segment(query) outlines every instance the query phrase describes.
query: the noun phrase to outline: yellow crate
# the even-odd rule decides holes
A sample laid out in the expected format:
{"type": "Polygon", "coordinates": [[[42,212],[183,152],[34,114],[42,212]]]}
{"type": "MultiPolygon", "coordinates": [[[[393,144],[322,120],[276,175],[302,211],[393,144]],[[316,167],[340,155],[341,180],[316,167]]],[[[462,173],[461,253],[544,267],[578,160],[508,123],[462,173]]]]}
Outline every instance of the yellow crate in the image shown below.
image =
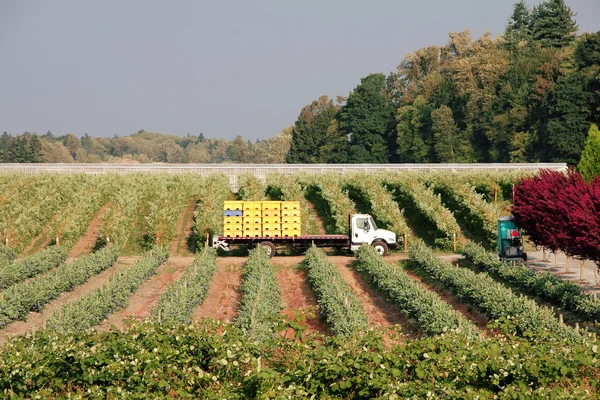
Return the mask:
{"type": "Polygon", "coordinates": [[[301,235],[301,231],[299,230],[282,230],[282,237],[292,237],[299,236],[301,235]]]}
{"type": "Polygon", "coordinates": [[[281,202],[277,201],[265,201],[261,202],[261,207],[262,211],[266,211],[281,210],[281,202]]]}
{"type": "Polygon", "coordinates": [[[295,223],[288,224],[290,223],[286,224],[282,224],[281,226],[281,230],[300,230],[301,228],[301,224],[295,223]]]}
{"type": "Polygon", "coordinates": [[[298,201],[284,201],[283,203],[282,201],[281,208],[283,210],[300,210],[300,202],[298,201]]]}
{"type": "Polygon", "coordinates": [[[262,237],[281,237],[281,230],[267,230],[263,229],[262,232],[262,237]]]}
{"type": "Polygon", "coordinates": [[[243,204],[243,202],[239,201],[224,201],[224,210],[242,210],[243,204]]]}
{"type": "Polygon", "coordinates": [[[242,207],[243,211],[249,211],[254,210],[254,202],[248,201],[244,201],[242,207]]]}
{"type": "Polygon", "coordinates": [[[262,225],[262,229],[265,230],[281,230],[281,226],[279,223],[275,224],[267,224],[263,223],[262,225]]]}
{"type": "Polygon", "coordinates": [[[260,225],[263,222],[261,217],[250,216],[246,217],[246,215],[243,219],[243,223],[246,224],[256,224],[260,225]]]}
{"type": "Polygon", "coordinates": [[[246,237],[257,237],[261,236],[261,231],[262,233],[261,226],[259,225],[249,224],[243,226],[243,236],[246,237]]]}
{"type": "Polygon", "coordinates": [[[263,210],[262,213],[262,217],[281,217],[281,211],[279,210],[263,210]]]}
{"type": "Polygon", "coordinates": [[[237,217],[225,216],[224,219],[224,223],[225,225],[229,225],[242,224],[243,222],[243,221],[242,217],[237,217]]]}
{"type": "Polygon", "coordinates": [[[290,209],[288,210],[282,210],[282,216],[285,217],[300,217],[301,215],[301,214],[300,210],[290,209]]]}
{"type": "Polygon", "coordinates": [[[262,211],[260,210],[244,210],[243,212],[243,216],[246,217],[262,217],[262,211]]]}
{"type": "Polygon", "coordinates": [[[301,224],[301,217],[282,216],[281,219],[281,223],[284,224],[301,224]]]}
{"type": "Polygon", "coordinates": [[[280,224],[281,222],[281,221],[280,217],[263,217],[262,219],[262,223],[265,224],[280,224]]]}
{"type": "Polygon", "coordinates": [[[234,232],[238,231],[241,232],[243,228],[243,225],[239,224],[229,224],[224,226],[224,231],[227,232],[234,232]]]}

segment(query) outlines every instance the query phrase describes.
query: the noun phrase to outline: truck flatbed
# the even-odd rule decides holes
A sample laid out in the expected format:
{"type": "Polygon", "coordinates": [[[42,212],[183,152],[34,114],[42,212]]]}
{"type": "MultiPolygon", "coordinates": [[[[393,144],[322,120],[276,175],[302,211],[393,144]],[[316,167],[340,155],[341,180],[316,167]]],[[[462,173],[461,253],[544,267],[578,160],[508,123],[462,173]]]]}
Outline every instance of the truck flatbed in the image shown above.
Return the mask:
{"type": "Polygon", "coordinates": [[[268,241],[274,243],[310,243],[314,242],[319,244],[324,243],[333,243],[337,244],[349,242],[349,235],[303,235],[291,237],[289,236],[279,237],[281,236],[271,237],[260,236],[254,237],[245,236],[247,237],[218,236],[218,241],[227,241],[233,244],[242,244],[268,241]]]}

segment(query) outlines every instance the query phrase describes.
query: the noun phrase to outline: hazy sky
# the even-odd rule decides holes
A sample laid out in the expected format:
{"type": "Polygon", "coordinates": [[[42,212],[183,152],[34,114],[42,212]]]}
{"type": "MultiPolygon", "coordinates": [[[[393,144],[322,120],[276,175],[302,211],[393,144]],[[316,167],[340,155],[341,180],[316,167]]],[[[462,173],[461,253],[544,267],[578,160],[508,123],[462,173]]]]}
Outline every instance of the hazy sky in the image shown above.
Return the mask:
{"type": "MultiPolygon", "coordinates": [[[[0,130],[15,134],[25,131],[44,133],[49,130],[58,135],[70,133],[100,136],[126,135],[141,130],[179,135],[203,133],[209,137],[230,139],[239,134],[248,139],[268,138],[294,122],[302,107],[323,94],[347,96],[363,77],[373,72],[389,73],[399,64],[404,54],[431,44],[446,44],[448,32],[470,28],[475,38],[490,29],[494,35],[502,32],[512,11],[514,0],[427,0],[395,1],[305,0],[301,1],[263,0],[242,1],[70,0],[38,1],[0,0],[0,130]]],[[[566,0],[576,13],[581,32],[600,30],[600,0],[566,0]]]]}

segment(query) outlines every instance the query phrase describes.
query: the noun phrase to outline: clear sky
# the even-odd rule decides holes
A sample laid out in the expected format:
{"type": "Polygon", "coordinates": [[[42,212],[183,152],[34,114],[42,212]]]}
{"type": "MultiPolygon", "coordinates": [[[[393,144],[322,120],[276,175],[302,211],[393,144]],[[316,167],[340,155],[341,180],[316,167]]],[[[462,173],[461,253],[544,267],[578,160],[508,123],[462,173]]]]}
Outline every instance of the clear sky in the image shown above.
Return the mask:
{"type": "MultiPolygon", "coordinates": [[[[363,0],[309,0],[297,1],[267,0],[238,1],[150,0],[106,0],[98,1],[66,0],[42,1],[0,0],[0,130],[14,134],[28,131],[42,134],[49,130],[58,135],[70,133],[100,136],[126,135],[141,130],[179,135],[204,133],[208,137],[231,139],[237,135],[253,140],[271,137],[295,121],[302,107],[322,95],[347,95],[368,73],[393,71],[406,53],[431,44],[446,44],[448,32],[470,28],[475,38],[490,29],[494,35],[502,32],[512,11],[514,0],[363,0]]],[[[600,27],[600,0],[566,0],[576,14],[581,31],[598,31],[600,27]]]]}

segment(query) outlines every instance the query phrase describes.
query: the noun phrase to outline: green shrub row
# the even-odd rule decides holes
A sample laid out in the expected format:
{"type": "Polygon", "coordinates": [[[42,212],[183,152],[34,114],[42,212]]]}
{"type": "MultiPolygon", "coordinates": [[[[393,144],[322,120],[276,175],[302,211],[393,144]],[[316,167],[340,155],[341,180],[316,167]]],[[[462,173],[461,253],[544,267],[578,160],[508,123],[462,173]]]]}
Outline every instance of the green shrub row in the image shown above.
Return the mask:
{"type": "Polygon", "coordinates": [[[49,270],[57,266],[66,260],[68,253],[68,248],[61,246],[50,246],[39,252],[29,256],[24,257],[4,266],[0,270],[0,290],[3,290],[15,284],[49,270]]]}
{"type": "Polygon", "coordinates": [[[356,252],[357,260],[354,265],[361,274],[400,311],[409,318],[414,318],[420,331],[428,335],[436,335],[446,332],[453,331],[466,336],[476,336],[481,333],[473,324],[440,298],[436,293],[428,290],[405,274],[402,268],[388,263],[370,246],[364,245],[356,252]]]}
{"type": "Polygon", "coordinates": [[[304,263],[307,273],[308,283],[316,294],[321,312],[330,326],[335,335],[344,336],[350,336],[368,328],[368,320],[359,300],[350,289],[337,269],[328,261],[327,256],[323,250],[313,246],[307,251],[304,263]]]}
{"type": "Polygon", "coordinates": [[[574,283],[562,279],[548,272],[540,273],[531,270],[523,264],[511,265],[507,262],[498,260],[496,254],[488,252],[482,247],[469,242],[464,251],[465,258],[477,268],[481,270],[490,272],[523,289],[532,294],[542,297],[560,307],[580,314],[590,320],[600,320],[600,303],[594,301],[592,297],[584,293],[580,287],[574,283]]]}
{"type": "Polygon", "coordinates": [[[512,294],[509,289],[494,280],[485,273],[476,273],[468,269],[458,267],[436,257],[431,249],[419,241],[412,245],[409,249],[410,262],[419,267],[433,279],[439,282],[449,289],[459,298],[480,308],[490,319],[502,321],[506,329],[514,329],[518,335],[540,339],[548,335],[556,335],[561,338],[572,339],[579,337],[575,330],[559,322],[548,308],[539,306],[534,301],[512,294]]]}
{"type": "Polygon", "coordinates": [[[163,323],[176,323],[187,324],[191,323],[191,316],[195,308],[206,299],[211,281],[216,268],[216,250],[212,248],[205,248],[201,253],[197,255],[193,263],[186,268],[184,276],[169,286],[160,298],[158,306],[152,312],[155,321],[163,323]]]}
{"type": "Polygon", "coordinates": [[[236,325],[241,329],[252,337],[260,339],[264,339],[270,335],[273,329],[277,324],[281,307],[280,294],[275,273],[269,261],[269,258],[263,248],[260,246],[251,250],[243,272],[243,282],[241,287],[242,297],[239,311],[236,320],[236,325]]]}
{"type": "Polygon", "coordinates": [[[4,268],[4,265],[8,264],[13,261],[17,258],[17,255],[14,250],[2,244],[0,244],[0,268],[4,268]]]}
{"type": "Polygon", "coordinates": [[[70,291],[76,286],[82,284],[91,277],[108,268],[114,264],[118,256],[116,248],[109,246],[96,252],[77,259],[71,262],[62,264],[59,268],[45,275],[36,277],[26,283],[22,282],[14,285],[4,291],[0,300],[0,328],[17,319],[25,319],[29,312],[42,310],[46,304],[64,292],[70,291]]]}
{"type": "Polygon", "coordinates": [[[58,331],[73,332],[84,330],[98,324],[110,314],[126,306],[130,297],[145,280],[156,273],[158,266],[168,259],[168,251],[164,248],[155,248],[147,253],[141,260],[124,270],[115,273],[110,279],[108,283],[99,289],[71,303],[66,304],[54,313],[47,322],[47,327],[58,331]]]}

